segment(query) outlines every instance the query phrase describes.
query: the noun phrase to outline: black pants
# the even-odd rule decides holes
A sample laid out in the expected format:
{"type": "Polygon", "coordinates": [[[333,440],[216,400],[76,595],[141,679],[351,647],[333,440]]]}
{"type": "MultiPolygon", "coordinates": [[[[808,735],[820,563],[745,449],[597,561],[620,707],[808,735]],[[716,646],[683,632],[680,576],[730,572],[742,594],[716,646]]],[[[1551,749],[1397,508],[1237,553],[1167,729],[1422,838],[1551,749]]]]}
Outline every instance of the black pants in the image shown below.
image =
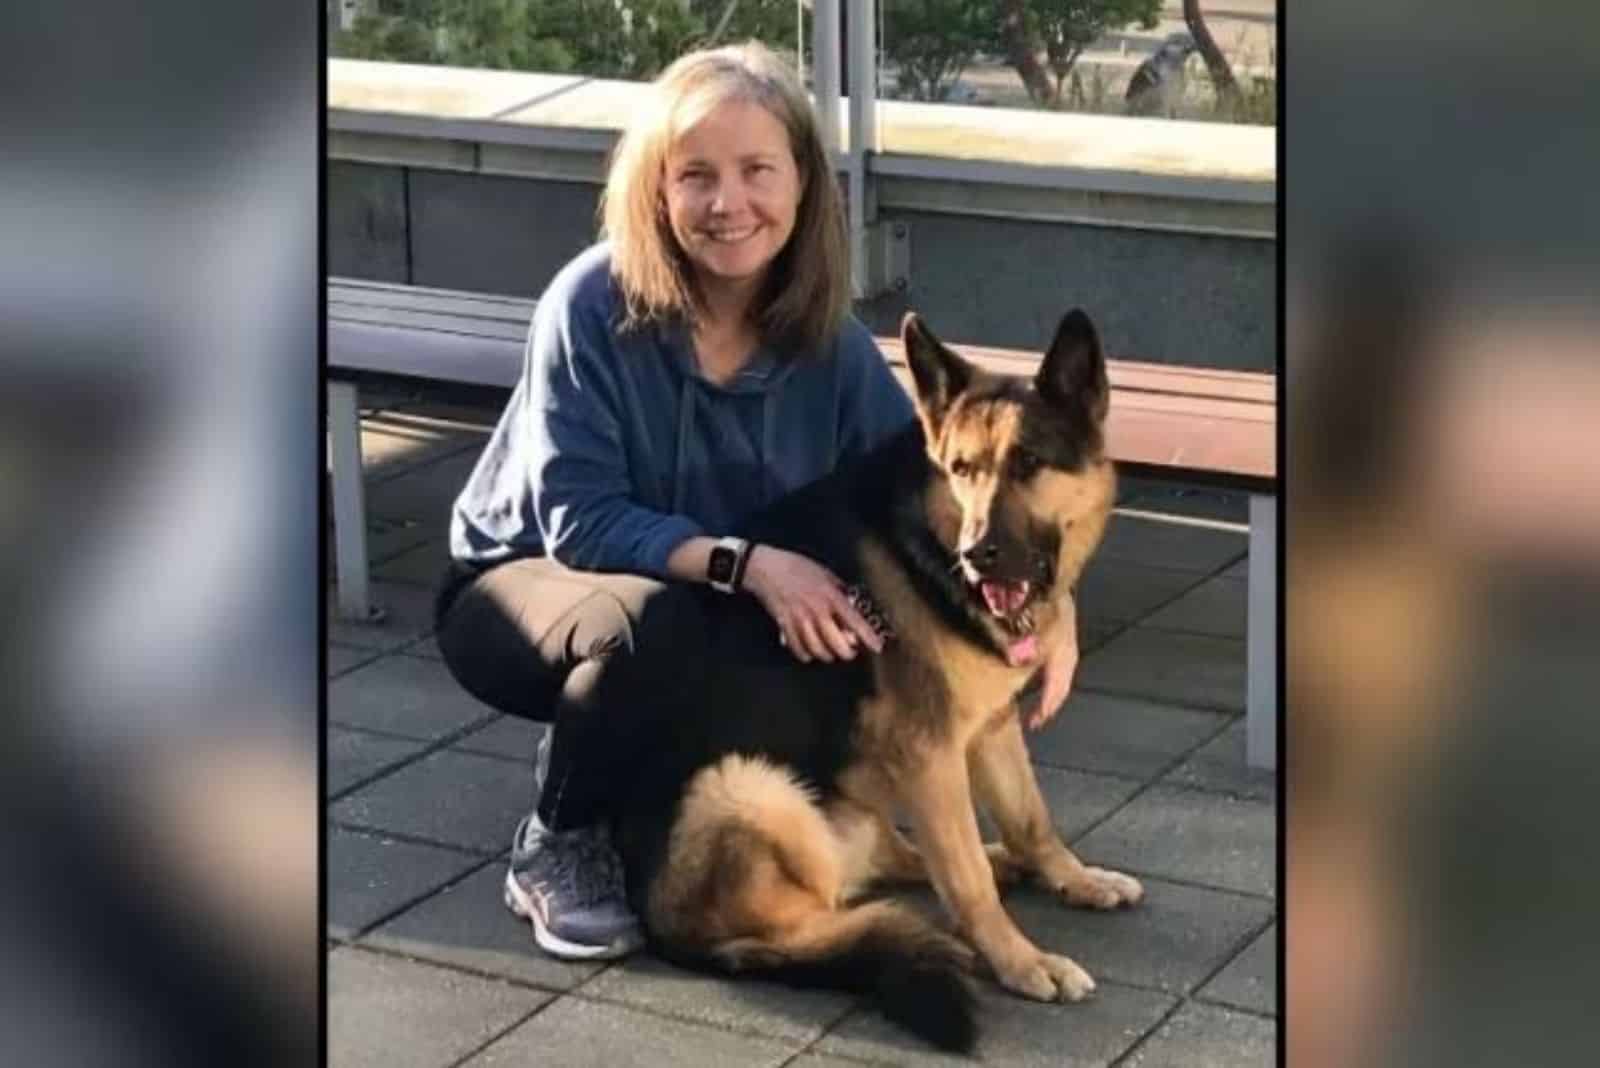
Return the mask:
{"type": "Polygon", "coordinates": [[[552,725],[548,768],[536,809],[545,826],[559,830],[589,825],[605,817],[613,784],[625,782],[641,753],[630,741],[650,734],[643,728],[654,710],[606,701],[603,668],[610,657],[630,656],[653,635],[703,625],[694,597],[658,598],[668,585],[643,576],[574,571],[546,558],[508,561],[479,572],[452,564],[435,604],[437,642],[449,671],[470,694],[504,713],[552,725]]]}

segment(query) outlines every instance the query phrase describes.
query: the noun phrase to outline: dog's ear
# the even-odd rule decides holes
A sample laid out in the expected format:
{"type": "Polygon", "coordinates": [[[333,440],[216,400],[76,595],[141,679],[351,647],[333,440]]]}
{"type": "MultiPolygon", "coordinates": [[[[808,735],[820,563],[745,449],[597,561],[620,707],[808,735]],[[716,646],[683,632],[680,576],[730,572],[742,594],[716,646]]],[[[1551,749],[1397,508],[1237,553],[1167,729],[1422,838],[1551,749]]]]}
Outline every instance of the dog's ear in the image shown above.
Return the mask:
{"type": "Polygon", "coordinates": [[[1097,422],[1104,421],[1109,405],[1109,387],[1105,362],[1097,332],[1087,314],[1076,307],[1063,317],[1035,379],[1036,390],[1050,403],[1064,407],[1080,407],[1097,422]]]}
{"type": "Polygon", "coordinates": [[[905,353],[915,384],[915,403],[930,442],[934,441],[952,403],[969,386],[974,374],[974,367],[942,344],[915,312],[908,312],[901,323],[901,335],[905,353]]]}

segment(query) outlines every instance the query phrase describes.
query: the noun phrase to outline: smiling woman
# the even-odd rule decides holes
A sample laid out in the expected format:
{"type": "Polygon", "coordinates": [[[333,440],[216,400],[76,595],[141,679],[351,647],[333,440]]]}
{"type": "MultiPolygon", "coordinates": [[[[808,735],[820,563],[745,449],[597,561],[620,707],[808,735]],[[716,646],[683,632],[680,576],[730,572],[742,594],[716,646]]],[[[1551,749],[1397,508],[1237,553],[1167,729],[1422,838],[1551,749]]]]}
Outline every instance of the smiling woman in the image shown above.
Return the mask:
{"type": "Polygon", "coordinates": [[[802,660],[848,660],[883,644],[835,574],[803,555],[730,536],[752,513],[888,439],[913,419],[911,405],[865,327],[851,315],[841,200],[807,100],[793,72],[761,45],[751,44],[686,55],[666,70],[618,143],[602,202],[606,238],[563,268],[538,301],[520,382],[452,512],[450,569],[436,604],[438,645],[453,675],[473,695],[504,712],[554,724],[537,770],[538,805],[515,831],[504,894],[511,909],[531,921],[538,946],[567,958],[617,957],[639,943],[639,926],[625,905],[615,858],[600,829],[618,786],[631,781],[650,708],[616,708],[596,694],[602,666],[701,625],[698,598],[658,598],[673,582],[706,584],[724,595],[754,595],[773,622],[771,638],[802,660]]]}

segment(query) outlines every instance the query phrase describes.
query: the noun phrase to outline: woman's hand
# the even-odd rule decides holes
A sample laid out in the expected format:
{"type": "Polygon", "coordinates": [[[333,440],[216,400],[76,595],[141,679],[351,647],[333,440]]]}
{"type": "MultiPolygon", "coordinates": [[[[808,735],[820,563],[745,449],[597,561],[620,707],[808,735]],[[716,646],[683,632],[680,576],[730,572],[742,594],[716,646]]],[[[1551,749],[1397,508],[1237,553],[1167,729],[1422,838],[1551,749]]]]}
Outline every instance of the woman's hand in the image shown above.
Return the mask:
{"type": "Polygon", "coordinates": [[[1050,722],[1069,695],[1079,658],[1075,601],[1069,598],[1063,607],[1062,635],[1053,648],[1049,650],[1041,670],[1041,684],[1039,702],[1024,724],[1030,730],[1036,730],[1050,722]]]}
{"type": "Polygon", "coordinates": [[[847,599],[842,582],[831,571],[802,555],[762,544],[751,548],[742,586],[756,597],[777,623],[782,641],[801,662],[818,661],[852,660],[862,644],[874,652],[882,651],[882,640],[847,599]]]}

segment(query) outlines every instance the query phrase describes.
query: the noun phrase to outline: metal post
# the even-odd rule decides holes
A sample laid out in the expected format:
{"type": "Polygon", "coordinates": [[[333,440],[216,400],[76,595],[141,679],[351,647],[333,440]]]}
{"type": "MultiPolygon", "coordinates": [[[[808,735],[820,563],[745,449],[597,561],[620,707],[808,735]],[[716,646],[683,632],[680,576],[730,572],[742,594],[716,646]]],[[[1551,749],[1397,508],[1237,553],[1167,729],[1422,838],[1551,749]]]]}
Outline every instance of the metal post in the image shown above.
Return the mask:
{"type": "Polygon", "coordinates": [[[849,100],[848,146],[846,159],[852,284],[854,296],[859,299],[867,296],[869,263],[868,242],[868,225],[875,220],[875,206],[868,202],[867,155],[878,150],[875,107],[877,84],[876,55],[876,0],[858,0],[846,7],[849,21],[848,45],[849,83],[851,90],[849,100]]]}
{"type": "Polygon", "coordinates": [[[1278,500],[1273,496],[1253,494],[1250,498],[1250,527],[1248,573],[1247,666],[1247,763],[1254,768],[1273,769],[1277,767],[1277,525],[1278,500]]]}
{"type": "Polygon", "coordinates": [[[350,382],[332,381],[328,383],[328,414],[335,542],[335,577],[338,612],[341,618],[367,623],[375,618],[369,596],[365,513],[361,458],[359,414],[356,385],[350,382]]]}
{"type": "Polygon", "coordinates": [[[813,7],[813,68],[812,89],[820,136],[832,159],[837,160],[840,147],[840,0],[815,0],[813,7]]]}

